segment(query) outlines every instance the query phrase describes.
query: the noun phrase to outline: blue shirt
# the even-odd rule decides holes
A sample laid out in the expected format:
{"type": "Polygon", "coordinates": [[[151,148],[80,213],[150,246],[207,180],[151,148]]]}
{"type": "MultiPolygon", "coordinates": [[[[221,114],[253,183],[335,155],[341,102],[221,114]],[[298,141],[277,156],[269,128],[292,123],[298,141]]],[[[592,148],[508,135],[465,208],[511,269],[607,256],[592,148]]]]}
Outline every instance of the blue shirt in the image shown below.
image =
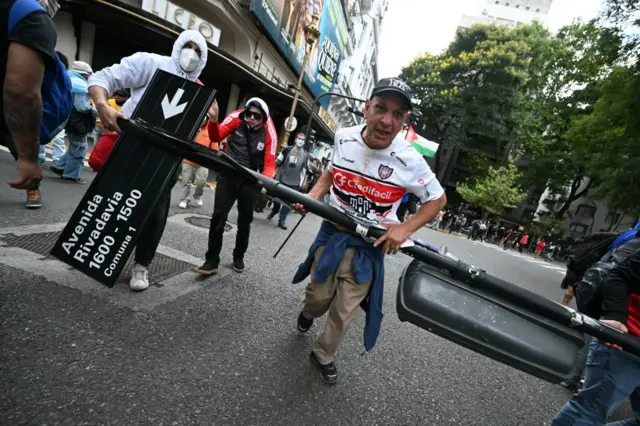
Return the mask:
{"type": "Polygon", "coordinates": [[[88,89],[88,81],[78,73],[74,71],[68,70],[67,73],[71,82],[71,89],[73,100],[73,106],[77,111],[85,113],[91,111],[92,107],[88,89]]]}

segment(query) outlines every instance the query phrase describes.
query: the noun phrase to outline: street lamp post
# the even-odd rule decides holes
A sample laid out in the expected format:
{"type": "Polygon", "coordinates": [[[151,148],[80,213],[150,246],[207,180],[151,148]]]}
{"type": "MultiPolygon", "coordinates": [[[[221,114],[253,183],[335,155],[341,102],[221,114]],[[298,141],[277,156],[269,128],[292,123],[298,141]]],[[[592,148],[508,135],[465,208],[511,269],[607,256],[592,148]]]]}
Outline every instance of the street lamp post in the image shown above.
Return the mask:
{"type": "Polygon", "coordinates": [[[290,130],[299,98],[302,87],[303,80],[307,63],[308,63],[310,51],[313,45],[318,39],[320,35],[320,31],[318,30],[319,16],[317,12],[312,15],[312,23],[304,27],[306,45],[305,48],[305,53],[301,67],[298,81],[295,90],[292,106],[289,117],[285,125],[285,130],[280,147],[281,150],[287,147],[291,131],[290,130]]]}
{"type": "Polygon", "coordinates": [[[304,136],[305,134],[305,146],[308,146],[309,136],[311,129],[312,119],[318,108],[319,102],[320,99],[326,96],[333,96],[352,100],[364,103],[365,100],[355,97],[338,93],[331,91],[320,94],[314,100],[314,102],[310,111],[309,117],[305,127],[304,136]]]}

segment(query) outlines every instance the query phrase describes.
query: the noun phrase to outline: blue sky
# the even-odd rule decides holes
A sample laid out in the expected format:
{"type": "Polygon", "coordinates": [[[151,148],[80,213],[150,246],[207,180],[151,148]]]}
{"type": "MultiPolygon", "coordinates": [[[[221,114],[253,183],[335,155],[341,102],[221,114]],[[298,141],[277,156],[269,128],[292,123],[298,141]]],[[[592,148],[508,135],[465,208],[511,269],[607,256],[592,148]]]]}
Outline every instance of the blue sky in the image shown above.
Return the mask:
{"type": "MultiPolygon", "coordinates": [[[[475,15],[481,11],[485,0],[389,0],[389,8],[383,24],[379,48],[379,77],[398,75],[402,67],[407,64],[415,57],[425,52],[437,53],[446,48],[453,38],[462,14],[475,15]]],[[[572,22],[574,18],[590,19],[596,16],[601,6],[601,0],[554,0],[546,23],[552,31],[572,22]]]]}

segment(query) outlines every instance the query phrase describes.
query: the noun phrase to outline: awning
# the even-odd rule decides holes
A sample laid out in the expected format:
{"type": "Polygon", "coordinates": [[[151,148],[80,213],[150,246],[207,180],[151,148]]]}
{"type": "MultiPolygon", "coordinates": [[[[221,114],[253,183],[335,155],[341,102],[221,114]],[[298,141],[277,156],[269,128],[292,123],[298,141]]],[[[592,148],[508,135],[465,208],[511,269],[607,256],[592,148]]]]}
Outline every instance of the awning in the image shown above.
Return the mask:
{"type": "MultiPolygon", "coordinates": [[[[170,52],[176,36],[182,32],[182,28],[151,13],[117,0],[60,0],[61,8],[82,19],[93,23],[98,26],[107,28],[116,31],[124,37],[132,39],[137,44],[154,47],[149,51],[162,52],[170,52]]],[[[293,94],[276,85],[228,53],[209,43],[209,57],[203,76],[207,82],[206,75],[215,76],[213,81],[230,84],[234,83],[240,86],[248,86],[259,95],[269,99],[271,109],[289,112],[293,99],[293,94]]],[[[314,128],[321,137],[333,139],[334,133],[331,129],[318,115],[314,114],[314,128]]],[[[296,115],[299,121],[306,123],[311,110],[309,105],[301,98],[296,109],[296,115]]]]}

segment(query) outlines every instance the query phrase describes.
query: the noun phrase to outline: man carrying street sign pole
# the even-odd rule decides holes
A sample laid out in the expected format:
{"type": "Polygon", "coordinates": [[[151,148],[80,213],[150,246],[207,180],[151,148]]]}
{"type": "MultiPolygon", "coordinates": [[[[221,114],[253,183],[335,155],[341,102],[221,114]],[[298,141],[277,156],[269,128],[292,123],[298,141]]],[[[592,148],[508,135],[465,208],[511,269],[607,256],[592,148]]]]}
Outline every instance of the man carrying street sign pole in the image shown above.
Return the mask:
{"type": "MultiPolygon", "coordinates": [[[[308,196],[320,201],[330,191],[330,204],[348,215],[363,227],[381,225],[388,229],[376,242],[368,242],[359,236],[327,221],[323,223],[306,259],[295,275],[293,282],[298,284],[311,274],[303,308],[298,317],[297,325],[299,332],[308,332],[315,319],[329,312],[325,330],[313,346],[310,357],[328,384],[336,383],[338,374],[334,363],[336,352],[359,306],[363,306],[367,313],[365,332],[365,351],[373,348],[381,326],[384,277],[384,254],[396,254],[412,234],[436,217],[446,203],[445,193],[435,176],[418,151],[407,143],[399,134],[412,109],[410,87],[398,77],[379,81],[365,105],[365,124],[336,131],[332,163],[322,174],[308,196]],[[406,192],[417,195],[423,206],[403,223],[398,223],[396,212],[406,192]]],[[[304,207],[298,204],[295,208],[304,213],[304,207]]]]}
{"type": "MultiPolygon", "coordinates": [[[[157,70],[159,69],[191,81],[196,81],[206,65],[208,51],[206,40],[198,31],[188,30],[181,33],[174,44],[171,56],[163,56],[151,53],[141,52],[125,58],[119,63],[96,72],[89,79],[89,90],[98,112],[101,121],[107,129],[117,133],[121,132],[116,120],[126,118],[131,116],[157,70]],[[108,100],[110,94],[123,89],[131,89],[131,97],[124,103],[121,112],[109,107],[108,100]]],[[[177,174],[170,181],[147,220],[141,231],[136,248],[134,269],[129,285],[132,290],[141,291],[149,287],[148,268],[154,257],[165,227],[171,200],[171,191],[177,180],[177,174]]],[[[113,144],[118,134],[113,134],[113,144]]]]}

